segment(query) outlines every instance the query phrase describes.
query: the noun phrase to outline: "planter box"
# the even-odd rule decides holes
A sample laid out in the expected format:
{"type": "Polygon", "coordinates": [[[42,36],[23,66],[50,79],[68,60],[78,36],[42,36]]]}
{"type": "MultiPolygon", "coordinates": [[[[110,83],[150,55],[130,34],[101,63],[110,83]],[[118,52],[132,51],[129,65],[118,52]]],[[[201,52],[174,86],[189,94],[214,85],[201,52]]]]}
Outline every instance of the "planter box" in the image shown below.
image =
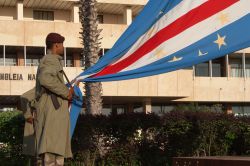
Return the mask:
{"type": "Polygon", "coordinates": [[[174,157],[173,160],[173,166],[250,166],[250,157],[225,156],[215,156],[213,157],[174,157]]]}

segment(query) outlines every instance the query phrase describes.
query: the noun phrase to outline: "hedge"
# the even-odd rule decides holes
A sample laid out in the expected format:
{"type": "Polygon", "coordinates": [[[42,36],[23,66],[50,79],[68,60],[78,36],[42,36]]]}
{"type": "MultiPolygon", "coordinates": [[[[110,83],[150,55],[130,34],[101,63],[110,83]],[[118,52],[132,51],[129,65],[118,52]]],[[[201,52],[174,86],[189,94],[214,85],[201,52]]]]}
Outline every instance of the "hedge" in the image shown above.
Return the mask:
{"type": "MultiPolygon", "coordinates": [[[[245,156],[250,155],[250,117],[236,117],[222,113],[207,111],[186,111],[176,110],[160,116],[153,114],[135,113],[116,115],[112,115],[108,117],[104,116],[81,115],[78,120],[77,127],[72,139],[72,149],[74,154],[74,158],[66,161],[66,165],[83,165],[87,166],[96,165],[115,166],[119,165],[124,166],[158,166],[171,165],[171,158],[175,156],[195,156],[236,155],[245,156]]],[[[17,112],[5,112],[0,114],[0,141],[4,146],[0,148],[0,163],[8,162],[9,163],[22,163],[27,165],[29,158],[21,154],[22,134],[24,121],[21,114],[17,112]]]]}
{"type": "Polygon", "coordinates": [[[27,156],[22,155],[22,145],[23,135],[24,123],[24,119],[21,113],[17,111],[13,111],[9,112],[10,111],[6,112],[0,112],[0,161],[0,165],[16,166],[17,165],[23,166],[28,165],[29,161],[27,156]]]}

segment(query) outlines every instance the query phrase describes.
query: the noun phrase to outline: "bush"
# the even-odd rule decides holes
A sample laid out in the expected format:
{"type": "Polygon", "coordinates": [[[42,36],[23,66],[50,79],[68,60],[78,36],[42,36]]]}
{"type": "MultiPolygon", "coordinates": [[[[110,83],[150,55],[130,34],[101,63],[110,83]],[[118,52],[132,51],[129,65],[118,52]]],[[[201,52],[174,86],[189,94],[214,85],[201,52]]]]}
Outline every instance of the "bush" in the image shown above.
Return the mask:
{"type": "Polygon", "coordinates": [[[95,164],[116,165],[138,165],[141,159],[138,153],[142,153],[142,147],[140,144],[144,137],[150,136],[150,129],[159,126],[159,117],[154,115],[136,114],[123,114],[121,115],[115,115],[108,117],[102,116],[98,116],[84,115],[79,118],[75,133],[73,136],[72,145],[73,149],[76,153],[75,157],[80,160],[86,165],[91,165],[95,159],[98,162],[95,164]],[[142,132],[141,135],[137,132],[142,132]]]}
{"type": "Polygon", "coordinates": [[[0,143],[3,145],[0,145],[0,161],[1,165],[5,165],[12,166],[17,165],[18,162],[21,165],[27,165],[28,163],[28,159],[26,156],[22,155],[22,145],[23,135],[24,123],[24,119],[21,113],[17,111],[10,111],[6,112],[1,112],[0,115],[0,143]]]}
{"type": "Polygon", "coordinates": [[[90,163],[97,165],[164,165],[171,164],[171,158],[175,156],[202,156],[225,155],[249,155],[250,147],[250,118],[236,117],[222,113],[209,111],[185,111],[175,110],[160,117],[153,114],[146,115],[141,113],[125,114],[112,116],[108,117],[84,115],[79,118],[75,134],[73,137],[73,142],[74,152],[77,152],[75,156],[78,161],[82,161],[86,165],[91,165],[90,163]]]}
{"type": "MultiPolygon", "coordinates": [[[[158,166],[171,165],[171,158],[177,156],[202,156],[225,155],[250,155],[250,118],[244,117],[236,117],[217,112],[205,111],[186,111],[176,110],[160,116],[152,114],[135,113],[109,116],[100,116],[82,115],[79,117],[75,132],[72,139],[72,146],[74,158],[66,161],[65,165],[77,166],[79,165],[90,166],[97,165],[114,166],[119,165],[126,166],[130,165],[135,166],[158,166]]],[[[27,163],[27,158],[21,154],[21,149],[23,130],[23,119],[19,112],[6,112],[0,114],[0,142],[4,143],[4,147],[0,148],[1,164],[8,160],[14,163],[27,163]]],[[[10,165],[9,163],[3,165],[10,165]]]]}

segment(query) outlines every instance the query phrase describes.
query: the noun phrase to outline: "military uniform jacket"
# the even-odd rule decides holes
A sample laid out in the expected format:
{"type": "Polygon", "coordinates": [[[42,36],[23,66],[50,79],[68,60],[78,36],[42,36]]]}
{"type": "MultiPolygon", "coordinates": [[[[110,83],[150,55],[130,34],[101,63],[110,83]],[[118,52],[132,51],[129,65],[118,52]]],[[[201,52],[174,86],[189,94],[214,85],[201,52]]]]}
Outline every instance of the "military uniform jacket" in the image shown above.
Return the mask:
{"type": "Polygon", "coordinates": [[[19,110],[23,112],[25,120],[24,132],[23,145],[23,154],[28,155],[35,156],[36,151],[35,148],[36,146],[35,141],[35,135],[34,126],[32,123],[28,123],[26,120],[31,117],[34,117],[33,110],[30,105],[31,102],[34,98],[35,100],[35,88],[32,88],[32,89],[26,92],[20,96],[19,110]]]}
{"type": "Polygon", "coordinates": [[[39,66],[37,71],[36,90],[36,96],[40,96],[36,106],[37,113],[37,117],[35,123],[36,138],[37,148],[37,155],[42,154],[47,152],[56,154],[66,157],[64,158],[72,157],[70,137],[70,119],[68,109],[68,102],[67,97],[69,93],[69,90],[66,86],[63,78],[62,67],[60,62],[61,58],[59,55],[46,54],[42,59],[39,66]],[[57,99],[60,105],[60,108],[56,110],[52,102],[49,92],[51,92],[58,95],[57,99]],[[46,92],[41,94],[42,86],[48,90],[46,92]]]}

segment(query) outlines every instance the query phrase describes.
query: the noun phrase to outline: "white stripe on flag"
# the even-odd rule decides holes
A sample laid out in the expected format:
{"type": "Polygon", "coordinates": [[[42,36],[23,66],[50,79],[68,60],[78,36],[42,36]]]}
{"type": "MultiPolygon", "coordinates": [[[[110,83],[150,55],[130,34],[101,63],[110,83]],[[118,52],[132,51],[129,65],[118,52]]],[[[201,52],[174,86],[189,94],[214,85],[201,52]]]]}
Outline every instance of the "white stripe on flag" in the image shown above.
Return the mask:
{"type": "Polygon", "coordinates": [[[90,77],[95,74],[96,73],[93,74],[80,76],[75,79],[74,82],[75,83],[79,82],[85,79],[86,78],[90,77]]]}

